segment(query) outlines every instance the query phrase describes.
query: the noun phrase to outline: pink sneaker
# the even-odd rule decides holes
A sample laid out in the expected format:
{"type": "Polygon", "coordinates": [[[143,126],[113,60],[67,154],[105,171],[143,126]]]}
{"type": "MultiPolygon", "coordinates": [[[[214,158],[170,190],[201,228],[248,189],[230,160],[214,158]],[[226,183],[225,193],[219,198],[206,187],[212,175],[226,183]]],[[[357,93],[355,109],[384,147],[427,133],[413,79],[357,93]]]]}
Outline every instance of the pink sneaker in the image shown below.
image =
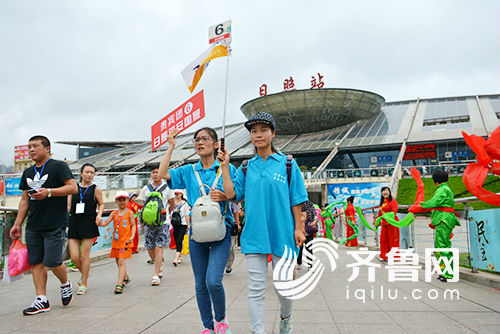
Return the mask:
{"type": "Polygon", "coordinates": [[[202,334],[215,334],[215,331],[209,329],[205,329],[205,330],[200,333],[202,334]]]}
{"type": "Polygon", "coordinates": [[[227,318],[226,318],[221,322],[216,322],[215,331],[216,334],[231,334],[227,321],[227,318]]]}

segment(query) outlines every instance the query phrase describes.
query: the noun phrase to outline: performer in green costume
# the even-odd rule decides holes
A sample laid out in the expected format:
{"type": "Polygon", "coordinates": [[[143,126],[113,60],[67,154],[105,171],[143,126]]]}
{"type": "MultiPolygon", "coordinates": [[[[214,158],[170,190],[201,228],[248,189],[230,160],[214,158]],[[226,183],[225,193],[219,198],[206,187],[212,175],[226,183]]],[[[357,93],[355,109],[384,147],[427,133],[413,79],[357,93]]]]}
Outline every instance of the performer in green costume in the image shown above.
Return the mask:
{"type": "Polygon", "coordinates": [[[336,205],[341,204],[345,204],[345,202],[343,201],[339,201],[330,204],[326,207],[324,211],[321,212],[321,216],[324,220],[325,226],[325,234],[327,239],[333,240],[332,230],[332,226],[336,225],[335,224],[335,220],[333,212],[331,211],[334,207],[336,205]]]}
{"type": "MultiPolygon", "coordinates": [[[[435,248],[451,248],[452,244],[450,239],[452,235],[453,228],[461,223],[454,214],[454,195],[447,183],[448,179],[448,174],[444,170],[436,169],[433,174],[432,178],[437,187],[436,191],[431,199],[412,206],[408,211],[415,213],[419,213],[433,210],[431,217],[431,223],[429,226],[435,230],[435,248]]],[[[449,279],[453,278],[453,271],[446,270],[444,263],[440,263],[443,274],[438,277],[441,281],[445,282],[449,279]]],[[[436,257],[444,256],[450,261],[452,257],[452,252],[436,252],[436,257]]],[[[452,263],[452,267],[457,264],[459,263],[452,263]]]]}
{"type": "Polygon", "coordinates": [[[325,230],[326,238],[333,240],[332,229],[332,227],[334,223],[332,220],[334,219],[329,217],[328,217],[324,220],[325,226],[325,230]]]}

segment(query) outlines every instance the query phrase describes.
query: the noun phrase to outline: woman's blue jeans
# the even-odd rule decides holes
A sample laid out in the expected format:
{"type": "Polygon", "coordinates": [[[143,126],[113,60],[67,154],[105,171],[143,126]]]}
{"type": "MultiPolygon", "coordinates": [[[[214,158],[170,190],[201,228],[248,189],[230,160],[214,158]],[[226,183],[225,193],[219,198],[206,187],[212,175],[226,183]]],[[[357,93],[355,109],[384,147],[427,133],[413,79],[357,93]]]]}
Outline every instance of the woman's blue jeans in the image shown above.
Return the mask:
{"type": "Polygon", "coordinates": [[[226,311],[225,302],[225,294],[222,282],[231,244],[231,239],[230,228],[226,226],[226,235],[221,241],[213,242],[199,243],[189,237],[189,249],[192,267],[194,272],[196,296],[199,310],[204,327],[210,329],[214,330],[214,315],[217,322],[224,321],[226,311]],[[212,304],[214,313],[212,313],[212,304]]]}

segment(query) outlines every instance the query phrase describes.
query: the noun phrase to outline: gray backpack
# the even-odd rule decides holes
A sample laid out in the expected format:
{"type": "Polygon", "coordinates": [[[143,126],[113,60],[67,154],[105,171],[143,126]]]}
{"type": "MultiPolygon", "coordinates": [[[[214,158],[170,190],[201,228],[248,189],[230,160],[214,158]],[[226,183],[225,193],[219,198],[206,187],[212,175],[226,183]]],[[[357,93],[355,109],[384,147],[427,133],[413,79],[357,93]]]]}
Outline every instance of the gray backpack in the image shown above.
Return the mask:
{"type": "MultiPolygon", "coordinates": [[[[200,196],[193,205],[191,212],[191,220],[192,236],[195,241],[201,243],[219,241],[225,237],[226,233],[225,216],[227,209],[227,202],[223,214],[221,212],[219,203],[211,200],[209,195],[206,193],[205,188],[207,185],[202,184],[199,174],[195,169],[195,165],[193,164],[193,169],[199,185],[200,196]]],[[[218,173],[210,189],[214,188],[220,179],[221,173],[218,173]]]]}

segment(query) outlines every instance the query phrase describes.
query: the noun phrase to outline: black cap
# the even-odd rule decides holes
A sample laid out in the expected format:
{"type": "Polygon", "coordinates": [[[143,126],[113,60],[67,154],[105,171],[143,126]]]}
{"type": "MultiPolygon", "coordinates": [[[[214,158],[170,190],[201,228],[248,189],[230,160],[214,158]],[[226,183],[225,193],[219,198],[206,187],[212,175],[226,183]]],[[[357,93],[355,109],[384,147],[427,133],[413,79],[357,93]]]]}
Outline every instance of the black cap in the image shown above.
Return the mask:
{"type": "Polygon", "coordinates": [[[274,129],[276,128],[274,119],[270,114],[263,112],[257,112],[257,113],[251,116],[245,124],[244,124],[247,129],[250,130],[252,125],[259,124],[265,124],[271,127],[272,130],[276,130],[274,129]]]}

